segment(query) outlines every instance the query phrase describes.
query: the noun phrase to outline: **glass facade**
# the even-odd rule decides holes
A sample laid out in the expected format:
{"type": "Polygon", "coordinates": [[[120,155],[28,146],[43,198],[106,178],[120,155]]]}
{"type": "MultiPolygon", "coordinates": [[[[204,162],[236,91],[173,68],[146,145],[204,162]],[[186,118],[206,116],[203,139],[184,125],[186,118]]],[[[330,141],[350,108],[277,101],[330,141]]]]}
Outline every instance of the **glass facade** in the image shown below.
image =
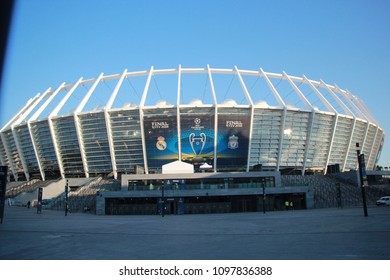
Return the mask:
{"type": "Polygon", "coordinates": [[[26,163],[28,172],[30,173],[39,174],[39,167],[34,150],[27,124],[25,124],[17,128],[15,128],[15,130],[19,138],[19,141],[24,158],[24,159],[26,163]]]}
{"type": "Polygon", "coordinates": [[[252,130],[251,153],[250,151],[250,166],[254,166],[261,163],[263,167],[271,167],[276,168],[277,166],[279,151],[280,133],[282,125],[283,110],[262,109],[255,108],[254,110],[252,130]]]}
{"type": "Polygon", "coordinates": [[[306,167],[313,167],[326,166],[327,157],[329,152],[335,116],[330,115],[326,114],[315,114],[313,122],[311,129],[311,134],[307,154],[306,167]]]}
{"type": "Polygon", "coordinates": [[[8,149],[8,153],[11,158],[11,163],[12,161],[14,171],[18,174],[18,178],[22,173],[23,175],[23,168],[21,158],[18,152],[15,140],[13,136],[12,129],[5,131],[5,133],[3,133],[5,144],[6,145],[8,149]]]}
{"type": "Polygon", "coordinates": [[[283,133],[282,152],[280,163],[281,166],[288,167],[299,167],[303,166],[306,147],[305,148],[308,131],[308,125],[310,113],[306,112],[287,111],[283,133]]]}
{"type": "Polygon", "coordinates": [[[47,120],[31,123],[31,130],[36,149],[37,149],[38,157],[43,172],[49,174],[56,173],[56,176],[58,176],[59,168],[54,148],[53,141],[50,130],[49,125],[47,120]]]}
{"type": "Polygon", "coordinates": [[[350,137],[352,132],[353,124],[353,119],[341,116],[339,116],[337,122],[330,155],[329,164],[338,164],[342,165],[344,163],[349,146],[350,142],[350,137]]]}
{"type": "Polygon", "coordinates": [[[113,143],[115,154],[116,167],[118,172],[129,173],[135,173],[135,167],[144,165],[142,149],[142,139],[140,121],[139,112],[138,108],[133,110],[124,110],[109,112],[110,116],[112,135],[113,143]]]}
{"type": "Polygon", "coordinates": [[[78,141],[77,135],[76,128],[73,116],[69,116],[62,118],[56,118],[52,120],[53,125],[54,129],[54,133],[61,160],[63,166],[63,170],[64,174],[75,175],[84,175],[84,168],[83,166],[80,148],[78,141]]]}
{"type": "Polygon", "coordinates": [[[104,112],[96,113],[83,114],[79,115],[80,127],[82,142],[83,143],[86,160],[86,163],[89,173],[94,174],[106,173],[112,171],[112,166],[108,140],[107,130],[106,126],[104,112]]]}

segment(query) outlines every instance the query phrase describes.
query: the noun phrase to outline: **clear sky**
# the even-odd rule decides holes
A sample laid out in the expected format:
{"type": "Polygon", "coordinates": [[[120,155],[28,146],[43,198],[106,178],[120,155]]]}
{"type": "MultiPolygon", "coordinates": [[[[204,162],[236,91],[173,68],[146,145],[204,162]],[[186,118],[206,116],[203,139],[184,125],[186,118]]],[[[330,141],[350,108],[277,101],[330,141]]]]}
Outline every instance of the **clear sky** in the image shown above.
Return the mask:
{"type": "MultiPolygon", "coordinates": [[[[16,0],[3,80],[0,120],[1,126],[9,119],[32,97],[50,87],[57,88],[62,82],[75,83],[80,77],[89,78],[97,77],[101,72],[108,74],[122,73],[126,67],[129,71],[148,70],[152,66],[158,68],[194,67],[231,68],[236,64],[240,69],[257,70],[261,67],[266,71],[280,73],[285,70],[289,75],[300,76],[304,75],[313,80],[323,80],[329,84],[336,84],[362,99],[388,136],[390,132],[389,112],[390,42],[390,0],[309,0],[305,1],[219,0],[138,1],[126,0],[16,0]]],[[[386,137],[379,165],[390,166],[390,138],[386,137]]]]}

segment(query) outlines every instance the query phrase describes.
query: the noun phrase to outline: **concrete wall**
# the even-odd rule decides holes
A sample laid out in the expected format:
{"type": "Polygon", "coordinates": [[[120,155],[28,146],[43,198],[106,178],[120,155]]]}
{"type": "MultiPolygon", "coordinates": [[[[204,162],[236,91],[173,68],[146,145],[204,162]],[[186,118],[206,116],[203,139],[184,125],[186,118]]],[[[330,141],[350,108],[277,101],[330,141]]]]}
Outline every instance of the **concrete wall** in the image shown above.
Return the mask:
{"type": "MultiPolygon", "coordinates": [[[[209,196],[230,196],[253,195],[262,196],[262,189],[205,189],[203,190],[165,190],[165,197],[186,197],[209,196]]],[[[161,191],[153,190],[155,191],[128,191],[106,192],[98,193],[96,197],[96,215],[105,215],[105,199],[108,198],[133,197],[153,197],[157,198],[162,196],[161,191]]],[[[266,195],[305,193],[307,210],[314,208],[314,193],[311,187],[284,187],[282,188],[266,188],[265,191],[266,195]]]]}

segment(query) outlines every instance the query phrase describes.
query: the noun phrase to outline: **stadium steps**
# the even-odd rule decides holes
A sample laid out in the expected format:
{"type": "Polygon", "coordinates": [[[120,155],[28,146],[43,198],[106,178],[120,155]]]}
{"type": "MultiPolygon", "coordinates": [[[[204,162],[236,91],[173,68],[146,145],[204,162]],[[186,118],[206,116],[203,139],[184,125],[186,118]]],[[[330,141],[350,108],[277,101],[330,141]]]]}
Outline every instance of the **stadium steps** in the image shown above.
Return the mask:
{"type": "MultiPolygon", "coordinates": [[[[96,208],[96,202],[95,198],[97,192],[102,191],[120,191],[120,183],[118,180],[108,179],[104,179],[101,177],[96,177],[96,178],[86,183],[81,186],[76,191],[68,193],[68,208],[70,212],[83,212],[87,211],[93,213],[95,212],[96,208]]],[[[65,210],[65,193],[60,194],[49,206],[50,209],[61,210],[65,210]]]]}
{"type": "MultiPolygon", "coordinates": [[[[282,175],[281,177],[283,186],[309,186],[313,188],[314,194],[314,207],[317,208],[342,207],[351,207],[362,206],[362,198],[361,189],[354,184],[352,182],[340,179],[338,177],[330,175],[321,176],[315,175],[282,175]]],[[[366,197],[367,205],[375,205],[377,199],[382,196],[390,195],[390,185],[380,185],[376,186],[370,186],[366,187],[366,197]]]]}
{"type": "Polygon", "coordinates": [[[61,184],[61,178],[59,179],[42,181],[40,180],[34,180],[25,182],[21,185],[9,190],[6,195],[8,199],[10,205],[21,206],[26,206],[28,201],[32,202],[38,200],[38,188],[43,188],[43,199],[51,198],[57,195],[62,191],[58,189],[61,184]]]}

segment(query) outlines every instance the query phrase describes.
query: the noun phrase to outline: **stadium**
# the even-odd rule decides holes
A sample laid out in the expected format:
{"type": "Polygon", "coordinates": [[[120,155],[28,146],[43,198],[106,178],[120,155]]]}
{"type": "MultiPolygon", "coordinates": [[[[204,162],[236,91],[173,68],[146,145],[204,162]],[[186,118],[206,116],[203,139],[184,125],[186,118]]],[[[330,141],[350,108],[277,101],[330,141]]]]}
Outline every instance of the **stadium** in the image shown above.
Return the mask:
{"type": "Polygon", "coordinates": [[[260,199],[265,187],[274,198],[282,194],[278,202],[271,202],[278,205],[290,194],[299,194],[295,204],[302,208],[313,206],[315,201],[308,188],[299,191],[280,188],[284,183],[283,175],[298,176],[323,176],[327,174],[354,172],[358,168],[357,149],[365,155],[366,170],[374,172],[386,134],[361,100],[348,91],[321,81],[279,73],[266,72],[262,69],[252,70],[210,68],[179,68],[173,69],[153,69],[107,75],[101,74],[95,78],[83,79],[45,91],[31,98],[1,129],[0,156],[1,164],[8,167],[8,182],[37,180],[41,181],[78,178],[106,180],[110,179],[120,182],[120,192],[98,192],[95,208],[105,213],[118,212],[120,203],[130,209],[131,204],[141,205],[142,210],[151,213],[162,203],[161,195],[171,198],[168,213],[189,212],[189,205],[203,199],[214,205],[224,204],[224,208],[260,209],[265,202],[260,199]],[[234,202],[233,196],[241,197],[249,203],[234,202]],[[147,211],[147,200],[152,201],[147,211]]]}

